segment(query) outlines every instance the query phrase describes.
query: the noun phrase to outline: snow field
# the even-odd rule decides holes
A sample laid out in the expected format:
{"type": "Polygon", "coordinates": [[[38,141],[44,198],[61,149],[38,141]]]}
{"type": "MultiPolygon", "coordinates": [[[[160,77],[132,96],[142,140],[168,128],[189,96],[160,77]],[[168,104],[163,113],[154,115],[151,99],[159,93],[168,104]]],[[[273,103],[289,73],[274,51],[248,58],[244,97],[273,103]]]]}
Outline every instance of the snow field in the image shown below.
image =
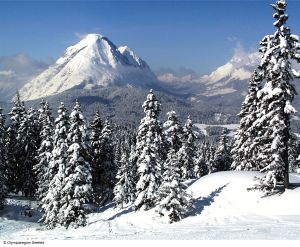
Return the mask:
{"type": "Polygon", "coordinates": [[[242,240],[249,239],[289,239],[300,240],[300,213],[299,209],[300,201],[300,174],[290,174],[292,188],[283,193],[268,197],[262,197],[262,193],[258,191],[247,191],[247,189],[255,184],[253,177],[260,174],[255,172],[229,171],[231,172],[219,172],[205,176],[196,181],[189,186],[188,191],[195,198],[194,207],[186,218],[177,223],[169,224],[167,218],[160,218],[154,209],[135,212],[129,207],[122,209],[115,209],[111,203],[101,208],[95,213],[91,213],[88,217],[88,223],[86,227],[74,229],[57,228],[53,230],[47,230],[36,222],[37,218],[16,217],[15,208],[9,205],[0,216],[0,227],[1,231],[0,238],[24,240],[73,240],[138,239],[147,240],[154,239],[183,240],[192,239],[196,240],[227,239],[238,239],[242,240]]]}

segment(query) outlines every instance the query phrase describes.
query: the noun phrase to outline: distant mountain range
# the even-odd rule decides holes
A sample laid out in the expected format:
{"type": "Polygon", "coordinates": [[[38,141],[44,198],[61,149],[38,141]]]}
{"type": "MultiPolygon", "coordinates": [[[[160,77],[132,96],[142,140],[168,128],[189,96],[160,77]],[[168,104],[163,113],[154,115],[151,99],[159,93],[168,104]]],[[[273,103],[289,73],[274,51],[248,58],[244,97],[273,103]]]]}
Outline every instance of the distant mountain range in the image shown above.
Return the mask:
{"type": "MultiPolygon", "coordinates": [[[[248,53],[238,48],[231,59],[226,63],[207,75],[199,76],[195,73],[186,74],[179,76],[171,72],[154,74],[148,64],[143,60],[132,50],[126,46],[117,47],[107,38],[98,34],[89,34],[78,43],[66,49],[64,55],[37,76],[31,80],[20,89],[21,98],[31,105],[37,105],[41,98],[45,98],[51,102],[54,109],[61,100],[71,107],[77,97],[81,101],[88,115],[92,115],[96,109],[101,109],[103,115],[118,122],[129,123],[134,125],[138,124],[143,112],[141,106],[149,89],[153,87],[162,102],[163,118],[166,111],[176,110],[182,119],[190,115],[197,123],[219,124],[236,123],[239,119],[235,116],[239,111],[247,90],[249,78],[259,63],[259,53],[248,53]]],[[[296,109],[300,109],[300,100],[297,96],[294,104],[296,109]]],[[[0,93],[5,94],[5,90],[1,90],[0,84],[0,93]]]]}
{"type": "Polygon", "coordinates": [[[147,89],[153,87],[177,95],[183,95],[191,101],[198,101],[205,97],[210,97],[233,94],[244,95],[247,90],[247,83],[259,60],[259,56],[256,52],[250,54],[238,49],[230,61],[218,68],[208,75],[197,77],[188,74],[178,77],[171,73],[167,73],[156,76],[146,62],[139,57],[135,52],[126,46],[117,47],[107,38],[99,34],[89,34],[78,43],[66,49],[64,55],[58,59],[55,63],[21,88],[20,93],[24,100],[32,100],[57,94],[73,88],[89,90],[99,87],[121,86],[122,87],[139,87],[147,89]]]}

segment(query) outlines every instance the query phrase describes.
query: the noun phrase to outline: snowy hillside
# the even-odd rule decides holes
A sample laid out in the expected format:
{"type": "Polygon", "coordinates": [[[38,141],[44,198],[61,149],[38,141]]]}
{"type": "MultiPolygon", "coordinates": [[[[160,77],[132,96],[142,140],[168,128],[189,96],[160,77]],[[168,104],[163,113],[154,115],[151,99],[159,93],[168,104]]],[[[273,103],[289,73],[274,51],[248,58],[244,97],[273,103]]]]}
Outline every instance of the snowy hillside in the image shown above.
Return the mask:
{"type": "Polygon", "coordinates": [[[202,135],[209,136],[207,128],[214,127],[227,129],[229,133],[226,135],[233,137],[237,128],[239,127],[239,124],[230,124],[216,125],[200,124],[195,124],[195,128],[196,127],[204,134],[202,135]]]}
{"type": "Polygon", "coordinates": [[[299,210],[300,198],[300,174],[290,174],[292,188],[281,194],[263,198],[261,193],[257,191],[248,192],[247,189],[255,183],[253,177],[260,174],[253,172],[234,172],[218,172],[201,178],[190,185],[188,191],[192,193],[195,200],[194,204],[195,208],[190,213],[188,217],[177,223],[168,224],[166,220],[157,216],[154,209],[146,211],[133,212],[131,208],[120,210],[115,209],[110,205],[100,208],[97,213],[91,213],[88,217],[88,225],[83,228],[66,230],[64,229],[46,230],[37,223],[38,213],[31,218],[19,215],[22,208],[26,203],[18,198],[9,200],[9,204],[0,214],[0,239],[37,240],[64,239],[300,239],[300,214],[299,210]]]}
{"type": "Polygon", "coordinates": [[[66,49],[65,54],[57,60],[55,64],[50,67],[28,83],[19,91],[24,100],[31,100],[60,93],[76,86],[80,86],[81,88],[90,89],[96,86],[118,85],[127,86],[132,85],[144,87],[150,86],[157,80],[147,64],[135,54],[132,50],[125,46],[117,48],[109,39],[98,34],[89,34],[77,44],[66,49]]]}

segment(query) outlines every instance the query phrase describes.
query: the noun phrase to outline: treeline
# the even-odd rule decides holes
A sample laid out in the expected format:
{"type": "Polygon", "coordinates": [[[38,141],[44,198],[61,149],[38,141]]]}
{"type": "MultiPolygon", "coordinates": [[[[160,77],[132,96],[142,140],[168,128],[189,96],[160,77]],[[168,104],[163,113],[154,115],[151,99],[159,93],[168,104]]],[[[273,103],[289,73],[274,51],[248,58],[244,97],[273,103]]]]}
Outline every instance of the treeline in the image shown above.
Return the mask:
{"type": "Polygon", "coordinates": [[[18,93],[5,125],[6,117],[0,112],[0,174],[1,178],[0,185],[1,207],[3,207],[4,199],[7,193],[20,193],[26,197],[36,197],[40,202],[41,209],[44,214],[41,220],[50,228],[60,225],[67,227],[85,225],[86,219],[84,207],[85,203],[94,203],[100,206],[113,199],[117,207],[133,204],[136,211],[141,208],[148,209],[164,201],[161,212],[177,208],[177,212],[169,215],[172,222],[178,220],[182,217],[190,202],[190,198],[184,202],[178,199],[185,196],[185,188],[182,182],[187,179],[198,178],[211,172],[230,169],[230,152],[224,131],[217,148],[205,141],[200,143],[197,139],[197,133],[193,128],[192,120],[188,117],[185,124],[181,125],[174,111],[167,113],[167,121],[162,125],[158,119],[160,112],[160,105],[151,91],[143,105],[145,115],[137,131],[131,129],[114,125],[107,120],[103,121],[98,111],[88,125],[82,113],[80,105],[77,101],[70,114],[62,102],[58,109],[58,116],[55,120],[52,116],[52,110],[47,102],[42,101],[38,110],[31,108],[27,110],[18,93]],[[169,199],[170,204],[166,204],[166,196],[170,196],[170,190],[177,191],[171,195],[177,195],[178,202],[187,204],[185,208],[171,203],[177,200],[169,199]]]}

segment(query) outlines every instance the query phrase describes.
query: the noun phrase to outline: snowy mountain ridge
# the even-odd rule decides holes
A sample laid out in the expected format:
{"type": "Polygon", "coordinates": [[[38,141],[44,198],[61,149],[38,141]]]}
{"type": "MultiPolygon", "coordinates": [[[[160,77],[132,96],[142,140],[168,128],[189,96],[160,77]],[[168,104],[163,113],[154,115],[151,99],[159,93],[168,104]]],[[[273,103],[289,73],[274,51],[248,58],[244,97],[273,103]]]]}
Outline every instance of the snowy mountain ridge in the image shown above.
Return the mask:
{"type": "Polygon", "coordinates": [[[229,94],[238,91],[243,90],[247,84],[245,81],[250,79],[251,75],[257,66],[260,58],[259,53],[249,53],[245,52],[242,48],[236,48],[233,57],[225,64],[219,67],[209,75],[205,75],[200,78],[200,82],[204,84],[206,88],[205,92],[199,94],[206,96],[214,96],[218,95],[229,94]]]}
{"type": "Polygon", "coordinates": [[[158,80],[145,61],[138,57],[139,56],[126,46],[117,47],[107,38],[99,34],[88,34],[86,37],[76,44],[67,48],[63,56],[58,59],[55,64],[51,65],[50,67],[28,83],[19,91],[24,100],[31,100],[57,94],[77,86],[79,86],[85,89],[90,89],[96,86],[101,86],[106,87],[110,85],[133,85],[145,87],[154,83],[158,80]]]}
{"type": "Polygon", "coordinates": [[[235,92],[243,94],[248,84],[246,81],[250,80],[251,75],[259,63],[260,58],[260,54],[257,52],[248,52],[244,50],[240,45],[235,50],[233,56],[229,61],[222,65],[217,68],[209,74],[201,76],[189,73],[179,76],[173,73],[168,72],[158,75],[158,79],[169,85],[177,86],[181,86],[185,85],[193,89],[189,90],[199,96],[207,96],[207,97],[230,94],[235,92]]]}

